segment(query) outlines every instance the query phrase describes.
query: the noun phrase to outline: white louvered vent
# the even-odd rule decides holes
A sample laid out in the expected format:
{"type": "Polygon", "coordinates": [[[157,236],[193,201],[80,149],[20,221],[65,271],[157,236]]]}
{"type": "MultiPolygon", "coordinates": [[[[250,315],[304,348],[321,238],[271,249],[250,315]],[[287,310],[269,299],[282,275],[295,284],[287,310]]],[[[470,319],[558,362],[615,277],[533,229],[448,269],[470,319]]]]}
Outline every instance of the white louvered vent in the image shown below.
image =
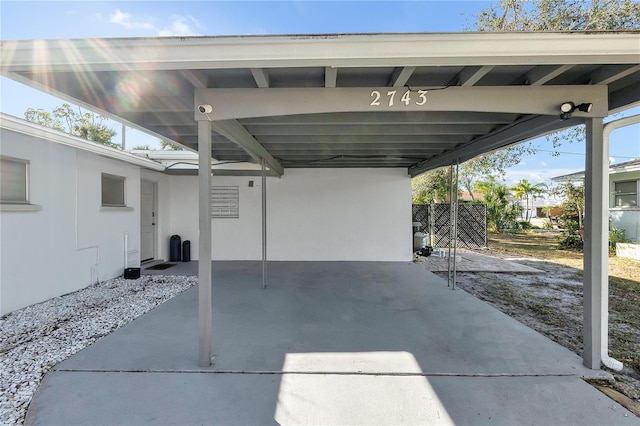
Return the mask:
{"type": "Polygon", "coordinates": [[[239,218],[239,186],[211,186],[211,218],[239,218]]]}

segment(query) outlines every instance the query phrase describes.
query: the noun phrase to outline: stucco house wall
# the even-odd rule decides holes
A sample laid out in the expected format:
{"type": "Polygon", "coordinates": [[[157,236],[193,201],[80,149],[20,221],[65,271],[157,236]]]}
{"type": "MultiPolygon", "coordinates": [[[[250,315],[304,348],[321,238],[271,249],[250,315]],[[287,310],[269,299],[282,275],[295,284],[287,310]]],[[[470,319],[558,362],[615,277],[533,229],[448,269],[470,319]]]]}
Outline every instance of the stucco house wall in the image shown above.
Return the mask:
{"type": "MultiPolygon", "coordinates": [[[[133,252],[130,261],[135,264],[140,236],[139,204],[140,200],[140,167],[53,142],[43,137],[26,134],[3,127],[1,131],[0,155],[29,161],[29,186],[31,209],[2,205],[0,216],[0,315],[57,296],[78,290],[98,281],[122,275],[125,263],[124,246],[124,234],[128,234],[129,249],[133,252]],[[101,205],[101,180],[102,172],[125,177],[126,209],[104,209],[101,205]]],[[[43,132],[60,138],[61,133],[48,129],[43,132]]]]}
{"type": "MultiPolygon", "coordinates": [[[[268,259],[298,261],[411,261],[411,192],[410,179],[405,169],[288,169],[281,178],[267,178],[267,221],[268,259]]],[[[261,179],[254,177],[231,177],[213,176],[212,185],[239,186],[240,214],[238,219],[212,219],[212,259],[217,260],[260,260],[262,256],[261,234],[261,179]],[[253,187],[249,187],[249,181],[253,181],[253,187]]],[[[171,176],[171,230],[185,240],[191,240],[192,259],[198,259],[198,213],[197,176],[171,176]]]]}

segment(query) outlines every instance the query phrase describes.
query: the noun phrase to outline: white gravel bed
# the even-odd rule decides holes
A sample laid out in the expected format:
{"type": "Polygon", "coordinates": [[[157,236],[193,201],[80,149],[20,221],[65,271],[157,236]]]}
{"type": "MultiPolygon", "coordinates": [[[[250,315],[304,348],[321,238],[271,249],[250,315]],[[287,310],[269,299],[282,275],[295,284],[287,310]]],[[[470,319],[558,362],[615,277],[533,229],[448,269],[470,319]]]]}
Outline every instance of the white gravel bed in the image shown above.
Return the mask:
{"type": "Polygon", "coordinates": [[[197,283],[197,277],[147,275],[135,280],[116,278],[93,285],[73,293],[51,299],[10,313],[0,319],[0,424],[5,425],[23,424],[28,406],[43,377],[55,365],[99,339],[168,300],[197,283]]]}

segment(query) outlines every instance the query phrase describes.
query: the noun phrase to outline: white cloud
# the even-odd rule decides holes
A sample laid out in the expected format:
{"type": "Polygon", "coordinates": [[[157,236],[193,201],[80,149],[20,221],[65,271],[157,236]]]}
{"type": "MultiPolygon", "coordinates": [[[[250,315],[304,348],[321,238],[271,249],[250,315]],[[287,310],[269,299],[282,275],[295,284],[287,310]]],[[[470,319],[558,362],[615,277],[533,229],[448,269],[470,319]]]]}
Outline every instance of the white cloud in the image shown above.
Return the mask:
{"type": "Polygon", "coordinates": [[[114,13],[109,16],[109,22],[115,24],[120,25],[129,30],[134,29],[139,29],[156,30],[153,24],[149,22],[135,20],[133,15],[129,13],[121,11],[118,7],[114,13]]]}
{"type": "MultiPolygon", "coordinates": [[[[113,24],[121,26],[128,30],[147,30],[157,36],[187,36],[198,35],[197,29],[201,27],[200,22],[192,16],[188,15],[175,15],[171,17],[171,21],[168,25],[158,26],[152,22],[162,21],[154,17],[150,18],[141,19],[116,7],[115,12],[109,15],[109,22],[113,24]]],[[[98,19],[103,18],[99,15],[97,15],[98,19]]]]}
{"type": "Polygon", "coordinates": [[[543,161],[542,163],[541,161],[541,166],[544,167],[548,166],[547,165],[547,163],[543,161]]]}
{"type": "Polygon", "coordinates": [[[157,31],[159,36],[187,36],[198,35],[197,31],[195,31],[194,27],[196,28],[200,27],[200,22],[193,17],[189,15],[185,16],[173,16],[172,18],[173,20],[170,25],[157,31]]]}
{"type": "Polygon", "coordinates": [[[543,170],[507,170],[506,177],[507,185],[514,185],[524,178],[534,184],[539,183],[544,183],[551,184],[550,178],[575,172],[580,170],[565,168],[547,168],[543,170]]]}

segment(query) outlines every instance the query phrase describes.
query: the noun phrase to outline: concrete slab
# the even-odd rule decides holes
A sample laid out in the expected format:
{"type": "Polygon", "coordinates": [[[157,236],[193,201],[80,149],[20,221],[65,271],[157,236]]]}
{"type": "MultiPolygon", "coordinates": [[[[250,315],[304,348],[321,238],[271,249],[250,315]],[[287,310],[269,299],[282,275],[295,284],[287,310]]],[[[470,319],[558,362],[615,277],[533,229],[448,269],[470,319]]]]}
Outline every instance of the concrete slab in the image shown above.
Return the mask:
{"type": "MultiPolygon", "coordinates": [[[[506,259],[485,255],[479,252],[466,249],[458,249],[456,253],[456,270],[459,272],[493,272],[516,273],[542,273],[544,271],[506,259]]],[[[446,272],[449,268],[449,253],[447,249],[439,249],[442,256],[438,256],[438,252],[431,256],[419,258],[419,262],[428,270],[434,272],[446,272]]],[[[453,260],[453,249],[450,254],[453,260]]]]}
{"type": "Polygon", "coordinates": [[[187,374],[163,373],[55,372],[47,375],[37,399],[31,405],[25,424],[106,425],[128,425],[135,424],[176,425],[216,424],[227,425],[418,425],[476,425],[481,424],[504,425],[639,425],[638,419],[601,393],[576,377],[514,377],[506,378],[397,376],[385,375],[191,373],[187,374]]]}
{"type": "Polygon", "coordinates": [[[197,289],[191,289],[97,342],[62,363],[46,376],[28,411],[27,424],[317,424],[618,424],[640,424],[635,416],[578,378],[594,372],[583,367],[581,358],[461,290],[451,290],[442,279],[412,263],[333,262],[270,262],[268,289],[261,290],[261,262],[214,262],[213,321],[214,366],[197,368],[197,289]]]}
{"type": "MultiPolygon", "coordinates": [[[[411,263],[331,262],[274,262],[269,264],[269,284],[266,290],[261,289],[261,270],[259,262],[215,262],[213,293],[213,343],[216,360],[212,367],[205,369],[197,368],[197,289],[193,288],[119,330],[105,337],[61,364],[55,369],[134,371],[300,371],[335,372],[331,362],[318,362],[318,354],[349,354],[352,360],[350,372],[369,371],[385,372],[354,353],[411,353],[420,371],[428,373],[471,374],[592,374],[582,364],[580,357],[465,292],[448,288],[443,280],[411,263]]],[[[401,369],[395,366],[389,371],[414,373],[417,367],[408,363],[401,369]]]]}

